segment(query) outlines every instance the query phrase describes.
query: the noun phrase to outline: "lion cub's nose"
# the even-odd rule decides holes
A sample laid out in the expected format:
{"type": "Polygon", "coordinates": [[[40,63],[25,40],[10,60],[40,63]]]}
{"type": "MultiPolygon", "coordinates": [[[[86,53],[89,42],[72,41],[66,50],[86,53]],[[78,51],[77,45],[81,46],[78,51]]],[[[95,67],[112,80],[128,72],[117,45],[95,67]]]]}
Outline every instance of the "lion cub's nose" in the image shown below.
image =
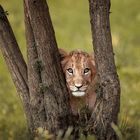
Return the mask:
{"type": "Polygon", "coordinates": [[[82,87],[83,86],[82,83],[75,83],[75,87],[79,88],[78,89],[82,87]]]}

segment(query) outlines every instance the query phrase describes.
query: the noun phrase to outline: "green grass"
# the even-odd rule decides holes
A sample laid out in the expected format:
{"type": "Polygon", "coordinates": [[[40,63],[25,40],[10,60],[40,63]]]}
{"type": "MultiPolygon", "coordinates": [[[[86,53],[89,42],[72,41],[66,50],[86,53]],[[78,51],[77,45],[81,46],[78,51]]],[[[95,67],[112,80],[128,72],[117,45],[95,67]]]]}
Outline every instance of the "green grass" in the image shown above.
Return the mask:
{"type": "MultiPolygon", "coordinates": [[[[132,135],[125,139],[130,139],[132,138],[137,140],[136,131],[139,131],[138,126],[140,126],[140,108],[139,110],[140,102],[140,50],[140,27],[139,29],[140,21],[140,13],[139,9],[140,1],[136,0],[112,0],[111,15],[110,14],[112,37],[115,54],[116,63],[121,83],[121,96],[120,124],[124,124],[121,120],[126,120],[127,128],[127,134],[132,135]]],[[[60,0],[58,1],[48,0],[49,6],[58,44],[59,48],[64,48],[69,51],[75,49],[79,48],[91,52],[92,50],[92,44],[90,27],[88,7],[88,1],[60,0]]],[[[16,140],[21,139],[26,139],[27,135],[26,122],[21,103],[19,98],[17,94],[6,65],[0,52],[0,138],[5,140],[10,138],[16,140]]],[[[13,29],[19,45],[21,49],[25,59],[26,59],[26,48],[24,28],[24,17],[23,13],[22,0],[1,0],[2,6],[8,11],[9,15],[8,17],[13,29]]]]}

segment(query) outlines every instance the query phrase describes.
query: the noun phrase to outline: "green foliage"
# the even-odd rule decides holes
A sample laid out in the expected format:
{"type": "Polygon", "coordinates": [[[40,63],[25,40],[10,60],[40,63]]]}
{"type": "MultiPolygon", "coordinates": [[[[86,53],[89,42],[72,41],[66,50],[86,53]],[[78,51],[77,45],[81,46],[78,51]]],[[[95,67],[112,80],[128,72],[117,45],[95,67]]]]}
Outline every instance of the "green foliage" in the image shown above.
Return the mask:
{"type": "MultiPolygon", "coordinates": [[[[132,139],[136,140],[140,139],[139,133],[140,119],[140,112],[139,108],[140,104],[140,79],[139,81],[140,73],[140,27],[139,29],[140,21],[140,14],[139,9],[140,1],[136,0],[112,0],[110,17],[111,21],[112,38],[113,42],[116,63],[121,84],[121,99],[120,122],[118,128],[124,139],[128,140],[132,139]]],[[[57,1],[52,0],[48,0],[49,6],[58,44],[59,48],[64,48],[67,50],[71,50],[79,48],[91,52],[92,50],[92,44],[90,27],[88,7],[88,1],[61,0],[57,1]]],[[[6,139],[16,140],[20,139],[23,140],[27,139],[28,135],[26,126],[26,122],[23,111],[22,106],[11,79],[5,63],[0,52],[0,138],[5,140],[6,139]]],[[[24,24],[24,17],[23,13],[22,0],[1,0],[1,5],[5,8],[3,9],[9,13],[8,17],[12,26],[19,45],[26,60],[26,54],[24,24]]]]}
{"type": "Polygon", "coordinates": [[[40,74],[43,69],[43,66],[42,61],[38,60],[37,59],[34,65],[34,67],[37,73],[40,74]]]}
{"type": "Polygon", "coordinates": [[[47,86],[42,83],[40,83],[39,86],[39,91],[40,89],[39,93],[45,93],[45,91],[49,88],[47,86]]]}
{"type": "MultiPolygon", "coordinates": [[[[0,17],[2,20],[5,16],[6,15],[7,17],[8,13],[7,11],[3,11],[5,12],[0,12],[0,17]]],[[[1,7],[0,6],[0,8],[1,8],[1,7]]]]}

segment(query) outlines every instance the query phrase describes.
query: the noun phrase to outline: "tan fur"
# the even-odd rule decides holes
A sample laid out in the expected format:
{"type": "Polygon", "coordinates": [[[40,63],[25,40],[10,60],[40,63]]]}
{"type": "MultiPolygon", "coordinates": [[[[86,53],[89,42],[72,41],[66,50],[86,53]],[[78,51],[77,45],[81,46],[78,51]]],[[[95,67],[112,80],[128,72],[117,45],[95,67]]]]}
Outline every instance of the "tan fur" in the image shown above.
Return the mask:
{"type": "Polygon", "coordinates": [[[73,114],[77,114],[80,109],[86,104],[91,111],[93,109],[96,98],[96,95],[94,91],[95,90],[90,87],[93,87],[93,82],[92,82],[95,77],[96,72],[95,65],[94,57],[85,52],[81,51],[73,51],[69,53],[66,53],[64,50],[60,49],[61,59],[61,64],[65,75],[66,81],[67,86],[70,94],[70,102],[73,114]],[[82,96],[83,92],[85,94],[82,96]],[[76,96],[72,95],[75,94],[76,94],[76,96]]]}

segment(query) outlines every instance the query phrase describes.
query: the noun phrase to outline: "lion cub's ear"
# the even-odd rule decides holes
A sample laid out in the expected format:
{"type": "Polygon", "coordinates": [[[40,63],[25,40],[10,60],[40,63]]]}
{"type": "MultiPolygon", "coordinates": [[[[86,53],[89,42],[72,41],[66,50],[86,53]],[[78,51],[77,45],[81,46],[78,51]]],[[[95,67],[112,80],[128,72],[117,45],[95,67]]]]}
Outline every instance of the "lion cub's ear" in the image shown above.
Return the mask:
{"type": "Polygon", "coordinates": [[[68,57],[68,53],[64,50],[59,48],[60,60],[62,61],[67,55],[68,57]]]}
{"type": "Polygon", "coordinates": [[[94,67],[95,65],[95,61],[94,52],[90,54],[90,58],[93,65],[94,67]]]}

